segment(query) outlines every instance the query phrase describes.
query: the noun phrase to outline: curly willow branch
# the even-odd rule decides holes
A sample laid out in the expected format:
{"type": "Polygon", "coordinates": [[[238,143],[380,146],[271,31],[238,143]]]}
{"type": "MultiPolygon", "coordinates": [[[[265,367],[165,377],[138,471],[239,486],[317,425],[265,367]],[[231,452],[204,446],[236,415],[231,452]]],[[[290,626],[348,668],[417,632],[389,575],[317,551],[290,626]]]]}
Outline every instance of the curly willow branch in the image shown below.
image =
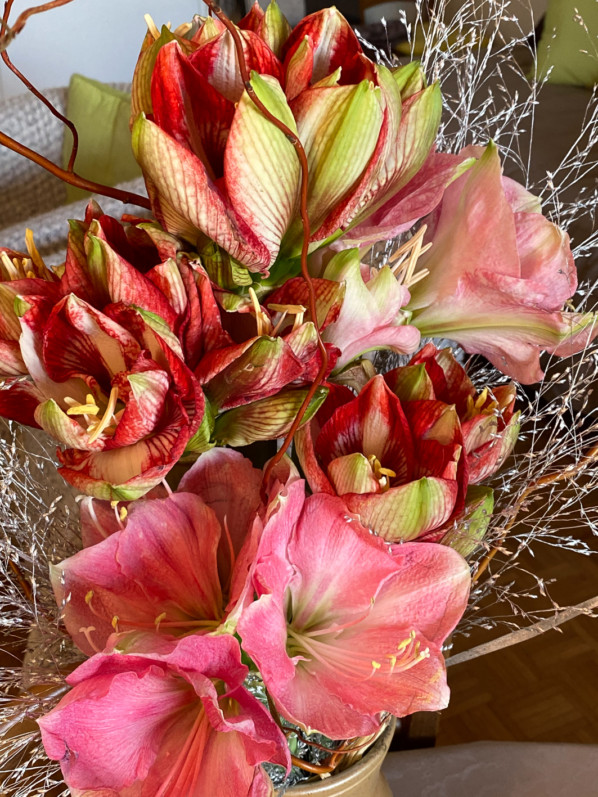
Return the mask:
{"type": "Polygon", "coordinates": [[[78,148],[78,134],[74,124],[58,111],[48,99],[15,67],[5,49],[13,39],[23,28],[27,20],[31,15],[44,12],[68,3],[73,0],[58,0],[26,10],[18,17],[14,26],[9,26],[8,21],[14,0],[6,0],[0,28],[0,51],[2,59],[6,65],[27,88],[38,99],[48,108],[50,112],[67,126],[73,135],[73,143],[67,168],[63,169],[48,159],[18,142],[0,131],[0,144],[42,167],[59,179],[78,188],[94,193],[106,196],[145,208],[152,209],[149,200],[143,196],[87,180],[74,172],[74,165],[78,148]]]}
{"type": "Polygon", "coordinates": [[[303,238],[301,256],[301,268],[303,277],[308,287],[309,299],[309,309],[316,332],[318,348],[320,352],[322,362],[316,378],[311,385],[299,410],[279,450],[269,463],[265,471],[263,483],[267,485],[269,477],[288,449],[310,403],[323,380],[328,367],[328,356],[326,348],[321,338],[317,315],[316,298],[312,280],[308,272],[307,259],[311,234],[307,206],[308,184],[308,165],[305,151],[296,134],[267,109],[257,96],[251,82],[251,78],[246,62],[240,33],[236,26],[212,0],[207,0],[208,7],[226,27],[233,39],[245,90],[252,101],[261,113],[285,135],[295,149],[301,165],[301,181],[300,210],[303,227],[303,238]]]}
{"type": "Polygon", "coordinates": [[[7,19],[11,11],[14,0],[6,0],[5,5],[5,13],[6,21],[4,21],[0,30],[0,52],[3,52],[13,39],[21,32],[29,18],[36,14],[45,12],[72,2],[72,0],[53,0],[47,3],[27,9],[20,14],[14,25],[9,27],[7,23],[7,19]]]}

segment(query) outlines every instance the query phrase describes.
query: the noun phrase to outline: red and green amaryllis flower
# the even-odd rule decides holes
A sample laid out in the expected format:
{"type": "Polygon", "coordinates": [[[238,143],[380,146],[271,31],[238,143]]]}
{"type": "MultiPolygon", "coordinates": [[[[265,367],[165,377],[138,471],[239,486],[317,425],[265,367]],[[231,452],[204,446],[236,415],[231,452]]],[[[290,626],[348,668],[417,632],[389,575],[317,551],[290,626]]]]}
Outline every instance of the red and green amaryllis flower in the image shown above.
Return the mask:
{"type": "MultiPolygon", "coordinates": [[[[174,269],[167,255],[164,259],[145,231],[130,227],[134,241],[128,240],[123,227],[91,205],[85,223],[73,223],[66,262],[59,282],[51,271],[47,280],[33,277],[2,282],[0,295],[12,298],[12,311],[4,317],[10,334],[11,365],[3,362],[1,369],[7,378],[0,392],[0,415],[45,430],[65,448],[57,452],[64,478],[83,492],[106,499],[135,499],[159,483],[190,445],[201,451],[208,439],[203,428],[205,400],[199,383],[185,362],[183,348],[174,332],[179,317],[162,291],[142,272],[155,267],[172,288],[164,273],[174,269]]],[[[184,310],[180,315],[190,319],[184,310]]]]}
{"type": "Polygon", "coordinates": [[[471,380],[450,349],[438,349],[434,344],[428,343],[412,358],[407,366],[397,368],[384,375],[385,381],[403,403],[414,400],[437,400],[455,406],[462,430],[464,450],[467,459],[469,484],[476,484],[486,479],[502,466],[514,447],[520,428],[520,411],[514,411],[516,396],[515,384],[511,383],[483,389],[479,394],[471,380]]]}
{"type": "Polygon", "coordinates": [[[290,763],[286,739],[266,709],[242,687],[249,669],[242,663],[238,642],[231,636],[192,636],[177,640],[146,634],[110,640],[116,648],[93,656],[66,678],[72,688],[53,710],[39,720],[43,743],[48,757],[61,763],[64,779],[74,797],[203,797],[212,793],[228,797],[272,797],[272,783],[260,765],[269,761],[289,769],[290,763]]]}
{"type": "MultiPolygon", "coordinates": [[[[432,149],[442,110],[438,85],[427,87],[421,69],[412,66],[392,71],[367,59],[352,29],[336,9],[331,7],[306,17],[289,35],[279,15],[270,10],[268,22],[255,9],[241,25],[240,34],[253,89],[265,107],[298,136],[306,152],[310,177],[307,206],[313,242],[322,242],[352,227],[357,231],[366,218],[375,213],[378,238],[390,238],[433,209],[442,197],[444,187],[468,165],[452,155],[437,156],[432,149]],[[408,188],[426,162],[426,171],[412,191],[408,188]]],[[[303,233],[299,213],[300,165],[294,148],[285,134],[261,115],[244,88],[232,37],[222,24],[210,19],[183,38],[163,28],[160,35],[146,37],[133,83],[133,146],[145,176],[155,214],[165,228],[198,244],[211,239],[238,264],[265,275],[278,257],[291,258],[298,256],[303,233]]],[[[351,245],[357,245],[370,231],[355,232],[351,245]]]]}
{"type": "Polygon", "coordinates": [[[306,499],[300,482],[291,485],[286,506],[266,525],[253,570],[253,585],[258,599],[245,608],[238,625],[243,647],[258,667],[281,716],[309,731],[316,730],[336,740],[374,733],[380,725],[382,711],[403,716],[419,710],[437,710],[447,705],[448,693],[441,645],[459,620],[467,602],[471,574],[461,555],[443,545],[408,543],[390,547],[359,524],[338,497],[319,494],[306,499]]]}
{"type": "Polygon", "coordinates": [[[455,407],[433,399],[403,402],[389,389],[382,375],[371,379],[356,398],[347,388],[336,389],[315,418],[295,435],[295,445],[301,465],[312,490],[340,496],[350,512],[358,515],[362,523],[390,542],[411,540],[440,528],[462,510],[467,486],[467,463],[464,455],[462,432],[455,407]]]}

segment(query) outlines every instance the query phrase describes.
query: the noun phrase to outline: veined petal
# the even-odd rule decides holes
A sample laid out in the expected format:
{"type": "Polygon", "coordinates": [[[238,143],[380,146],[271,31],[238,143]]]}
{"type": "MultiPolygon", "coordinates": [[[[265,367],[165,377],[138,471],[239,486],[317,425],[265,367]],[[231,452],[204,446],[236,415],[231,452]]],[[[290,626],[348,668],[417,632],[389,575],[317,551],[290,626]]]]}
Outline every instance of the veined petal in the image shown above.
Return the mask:
{"type": "Polygon", "coordinates": [[[345,297],[338,320],[326,330],[323,339],[341,348],[341,356],[336,366],[338,371],[352,360],[366,352],[379,348],[389,348],[400,353],[409,353],[415,350],[420,340],[419,331],[405,323],[401,310],[409,302],[409,291],[399,283],[388,267],[377,270],[372,269],[369,281],[365,282],[357,249],[351,249],[333,256],[324,273],[325,278],[344,282],[346,286],[345,297]]]}
{"type": "Polygon", "coordinates": [[[130,395],[111,442],[112,446],[123,446],[133,444],[155,431],[159,423],[170,388],[170,381],[166,372],[159,370],[150,370],[137,373],[131,373],[126,377],[131,390],[130,395]]]}
{"type": "Polygon", "coordinates": [[[448,186],[472,166],[474,159],[459,155],[431,152],[423,166],[406,185],[385,201],[381,207],[370,215],[364,212],[364,220],[359,222],[345,233],[336,246],[341,247],[370,244],[382,239],[389,239],[411,228],[415,222],[431,213],[440,203],[448,186]]]}
{"type": "Polygon", "coordinates": [[[233,102],[220,94],[192,64],[177,42],[173,41],[160,50],[152,75],[152,97],[154,112],[154,120],[161,129],[200,158],[210,178],[214,180],[222,175],[224,150],[235,110],[233,102]]]}
{"type": "Polygon", "coordinates": [[[288,39],[291,32],[291,26],[282,12],[276,0],[270,0],[265,12],[259,33],[267,45],[278,58],[281,58],[283,49],[288,39]]]}
{"type": "Polygon", "coordinates": [[[187,234],[191,225],[202,232],[250,269],[261,270],[269,265],[271,257],[266,246],[253,234],[248,226],[236,219],[228,201],[212,183],[200,159],[165,133],[154,123],[140,115],[133,127],[133,149],[145,173],[155,185],[159,186],[159,192],[174,211],[175,217],[171,219],[163,219],[169,232],[187,234]],[[181,231],[176,222],[179,217],[187,221],[187,225],[181,231]]]}
{"type": "Polygon", "coordinates": [[[468,275],[460,280],[453,298],[434,303],[420,314],[415,314],[412,323],[427,337],[445,337],[459,342],[468,353],[483,353],[500,370],[523,384],[530,384],[540,380],[543,375],[539,361],[539,354],[543,350],[566,356],[581,350],[598,334],[598,325],[593,313],[547,312],[542,309],[516,303],[509,295],[497,292],[495,286],[473,278],[468,275]]]}
{"type": "MultiPolygon", "coordinates": [[[[268,440],[280,438],[288,433],[309,391],[302,389],[291,389],[280,392],[273,396],[226,412],[217,419],[214,434],[215,439],[221,443],[234,447],[246,445],[259,440],[268,440]]],[[[327,388],[318,388],[302,420],[302,424],[308,422],[322,404],[327,394],[327,388]]]]}
{"type": "Polygon", "coordinates": [[[414,539],[432,529],[438,528],[449,519],[453,511],[458,492],[458,483],[453,480],[426,477],[390,489],[386,492],[378,495],[345,495],[344,499],[349,509],[360,517],[362,523],[372,529],[380,536],[390,542],[406,541],[414,539]]]}
{"type": "MultiPolygon", "coordinates": [[[[327,88],[313,88],[302,93],[292,104],[300,139],[306,152],[310,177],[309,186],[308,209],[312,233],[315,234],[331,210],[357,182],[372,156],[379,137],[383,115],[378,89],[367,79],[354,86],[338,86],[327,88]]],[[[295,249],[300,238],[300,225],[296,222],[289,234],[295,249]]]]}
{"type": "Polygon", "coordinates": [[[441,543],[452,548],[466,558],[470,556],[480,544],[484,537],[491,519],[494,506],[494,499],[493,490],[487,487],[470,485],[467,492],[466,503],[463,511],[453,522],[452,527],[441,537],[441,543]]]}
{"type": "Polygon", "coordinates": [[[256,339],[226,367],[222,368],[218,373],[205,383],[204,390],[212,405],[220,410],[229,410],[275,394],[282,388],[297,379],[303,372],[302,364],[289,345],[282,338],[262,336],[256,339]]]}
{"type": "MultiPolygon", "coordinates": [[[[229,31],[225,30],[201,46],[190,58],[192,65],[205,76],[211,85],[223,96],[233,103],[238,103],[244,91],[243,80],[238,62],[235,44],[229,31]]],[[[257,34],[250,30],[240,31],[246,65],[249,72],[254,71],[262,75],[270,75],[282,83],[282,64],[267,45],[257,34]]]]}
{"type": "Polygon", "coordinates": [[[380,485],[374,474],[369,460],[362,453],[354,453],[337,458],[331,461],[327,469],[327,474],[334,487],[336,494],[342,496],[347,493],[366,494],[380,492],[380,485]]]}
{"type": "MultiPolygon", "coordinates": [[[[242,217],[270,252],[272,259],[276,258],[280,246],[280,242],[297,210],[301,170],[299,160],[293,146],[285,134],[263,116],[245,90],[240,98],[228,137],[224,162],[224,173],[231,204],[238,216],[242,217]]],[[[268,76],[261,76],[254,72],[251,79],[251,83],[257,97],[271,113],[295,133],[295,121],[278,82],[268,76]]]]}
{"type": "Polygon", "coordinates": [[[362,53],[362,49],[355,34],[347,21],[335,7],[330,7],[322,10],[305,17],[293,30],[286,44],[286,59],[287,63],[301,42],[306,38],[311,42],[314,53],[314,61],[312,82],[317,82],[334,72],[339,66],[345,67],[353,61],[355,57],[362,53]]]}
{"type": "Polygon", "coordinates": [[[307,89],[310,84],[313,72],[314,49],[309,37],[305,36],[302,40],[297,43],[294,50],[290,51],[285,62],[286,79],[285,82],[285,93],[290,102],[302,92],[307,89]]]}

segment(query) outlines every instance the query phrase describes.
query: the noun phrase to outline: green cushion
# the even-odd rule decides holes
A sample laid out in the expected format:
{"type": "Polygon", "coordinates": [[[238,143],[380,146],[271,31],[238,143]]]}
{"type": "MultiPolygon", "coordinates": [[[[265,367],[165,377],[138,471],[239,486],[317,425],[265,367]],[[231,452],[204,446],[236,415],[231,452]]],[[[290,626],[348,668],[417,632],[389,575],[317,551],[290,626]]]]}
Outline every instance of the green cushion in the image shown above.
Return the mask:
{"type": "Polygon", "coordinates": [[[538,47],[538,79],[544,79],[552,66],[548,81],[552,83],[591,87],[598,82],[598,0],[550,0],[545,19],[543,32],[538,47]]]}
{"type": "MultiPolygon", "coordinates": [[[[130,95],[100,82],[76,74],[71,77],[68,93],[66,116],[76,125],[79,136],[79,147],[74,169],[76,173],[89,180],[112,186],[139,176],[141,171],[133,155],[129,126],[130,108],[130,95]]],[[[63,150],[63,165],[65,169],[71,153],[72,137],[67,127],[63,150]]],[[[67,201],[70,202],[88,196],[86,192],[67,184],[67,201]]]]}

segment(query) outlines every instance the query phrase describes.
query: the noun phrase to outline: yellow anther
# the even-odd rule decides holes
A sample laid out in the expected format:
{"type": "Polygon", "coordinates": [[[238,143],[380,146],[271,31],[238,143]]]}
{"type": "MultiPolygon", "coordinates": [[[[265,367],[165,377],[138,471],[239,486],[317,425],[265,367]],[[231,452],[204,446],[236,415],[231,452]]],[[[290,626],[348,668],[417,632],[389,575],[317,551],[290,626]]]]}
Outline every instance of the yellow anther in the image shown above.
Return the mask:
{"type": "Polygon", "coordinates": [[[48,274],[48,269],[35,244],[32,230],[28,228],[26,230],[25,237],[26,247],[32,262],[37,270],[37,276],[42,277],[42,278],[48,274]]]}
{"type": "Polygon", "coordinates": [[[85,598],[85,604],[90,605],[94,595],[94,590],[90,590],[86,593],[85,598]]]}
{"type": "Polygon", "coordinates": [[[168,613],[164,612],[160,614],[160,615],[156,617],[154,623],[155,621],[156,631],[160,630],[159,629],[160,624],[162,621],[168,615],[166,614],[168,613]]]}
{"type": "Polygon", "coordinates": [[[248,292],[253,308],[256,320],[258,338],[264,334],[270,334],[271,328],[271,324],[269,319],[260,304],[257,296],[253,287],[249,287],[248,292]]]}
{"type": "Polygon", "coordinates": [[[126,518],[128,513],[127,508],[123,506],[119,511],[119,517],[122,522],[125,518],[126,518]]]}
{"type": "Polygon", "coordinates": [[[268,308],[274,312],[286,312],[294,315],[301,314],[306,312],[306,308],[302,305],[287,305],[279,304],[271,303],[273,304],[268,304],[268,308]]]}
{"type": "Polygon", "coordinates": [[[409,635],[410,636],[398,644],[398,652],[402,651],[410,645],[412,644],[416,637],[416,633],[413,629],[409,635]]]}
{"type": "Polygon", "coordinates": [[[116,633],[119,633],[119,624],[118,626],[119,621],[119,617],[115,614],[112,619],[111,624],[113,628],[116,633]]]}
{"type": "Polygon", "coordinates": [[[0,262],[2,266],[0,272],[4,272],[2,275],[5,280],[9,281],[19,279],[21,276],[21,271],[17,262],[10,259],[6,252],[0,252],[0,262]]]}
{"type": "Polygon", "coordinates": [[[118,505],[119,501],[117,500],[111,500],[110,503],[111,508],[115,510],[118,505]]]}
{"type": "Polygon", "coordinates": [[[381,664],[380,663],[376,661],[372,661],[371,663],[374,670],[378,670],[381,668],[381,664]]]}
{"type": "Polygon", "coordinates": [[[390,488],[390,479],[396,477],[396,472],[391,469],[382,467],[381,463],[375,455],[369,455],[368,460],[373,472],[374,477],[379,481],[380,486],[384,491],[390,488]]]}
{"type": "Polygon", "coordinates": [[[86,398],[87,404],[74,404],[67,409],[67,415],[71,416],[84,415],[97,415],[100,411],[92,396],[88,395],[86,398]]]}
{"type": "Polygon", "coordinates": [[[98,424],[94,428],[89,438],[90,443],[95,441],[109,425],[112,420],[118,397],[118,388],[114,386],[111,390],[107,407],[105,412],[98,424]]]}
{"type": "Polygon", "coordinates": [[[397,659],[396,655],[391,654],[387,654],[387,658],[389,658],[391,663],[390,669],[391,673],[394,669],[396,665],[397,659]]]}

